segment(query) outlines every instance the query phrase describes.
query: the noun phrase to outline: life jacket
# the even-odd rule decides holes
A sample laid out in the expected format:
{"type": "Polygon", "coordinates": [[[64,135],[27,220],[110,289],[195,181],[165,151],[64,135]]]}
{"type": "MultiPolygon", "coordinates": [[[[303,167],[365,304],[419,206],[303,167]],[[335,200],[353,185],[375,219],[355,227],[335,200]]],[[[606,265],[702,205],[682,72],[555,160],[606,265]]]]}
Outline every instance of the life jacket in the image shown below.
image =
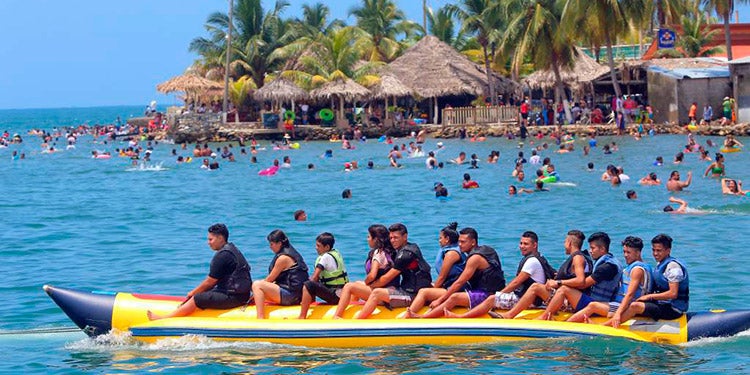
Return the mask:
{"type": "MultiPolygon", "coordinates": [[[[386,267],[378,269],[375,281],[386,274],[393,266],[393,262],[392,257],[390,252],[384,249],[380,249],[380,251],[383,251],[387,260],[387,264],[386,267]]],[[[374,253],[377,249],[372,249],[368,254],[368,256],[365,262],[365,267],[366,275],[370,273],[372,266],[372,260],[374,253]]],[[[383,287],[397,287],[400,283],[400,275],[391,280],[387,285],[383,287]]]]}
{"type": "MultiPolygon", "coordinates": [[[[332,248],[327,254],[331,255],[336,263],[337,268],[332,271],[322,270],[319,276],[319,280],[328,287],[337,288],[343,287],[349,280],[343,260],[338,250],[332,248]]],[[[316,260],[315,265],[320,264],[322,257],[327,253],[318,256],[316,260]]]]}
{"type": "Polygon", "coordinates": [[[652,290],[653,293],[658,293],[670,290],[669,289],[669,283],[664,274],[669,263],[674,262],[678,264],[682,269],[685,279],[679,283],[677,298],[672,300],[657,301],[657,303],[669,303],[676,309],[683,312],[687,312],[689,305],[689,281],[687,267],[680,261],[670,256],[660,262],[653,271],[652,278],[653,283],[652,290]]]}
{"type": "Polygon", "coordinates": [[[270,274],[278,258],[283,255],[291,257],[295,263],[289,268],[281,272],[276,279],[275,282],[278,286],[287,290],[293,294],[301,294],[302,292],[303,283],[309,279],[308,268],[301,255],[293,247],[289,246],[281,249],[272,260],[269,266],[269,272],[270,274]]]}
{"type": "Polygon", "coordinates": [[[446,289],[456,281],[464,269],[468,255],[460,250],[456,244],[452,244],[441,248],[437,256],[435,263],[435,268],[438,273],[442,270],[443,262],[446,255],[449,251],[454,251],[458,253],[461,258],[452,265],[445,280],[441,286],[446,289]]]}
{"type": "Polygon", "coordinates": [[[407,257],[412,259],[406,267],[401,273],[401,279],[400,288],[406,292],[412,294],[416,294],[421,288],[431,287],[432,279],[430,272],[430,267],[422,255],[421,251],[417,245],[408,242],[406,245],[397,251],[396,258],[393,264],[399,264],[399,258],[407,257]]]}
{"type": "Polygon", "coordinates": [[[644,272],[644,279],[634,295],[632,300],[634,300],[641,296],[650,292],[652,282],[651,278],[652,270],[651,266],[641,261],[635,261],[627,266],[622,273],[619,291],[615,298],[615,302],[621,302],[627,292],[631,282],[631,272],[637,267],[643,268],[644,272]]]}
{"type": "Polygon", "coordinates": [[[617,275],[610,280],[605,280],[597,281],[590,289],[590,296],[592,300],[599,302],[609,302],[613,300],[619,288],[620,281],[622,272],[622,268],[619,263],[612,254],[608,253],[597,259],[593,267],[593,274],[599,266],[606,263],[612,264],[617,267],[617,275]]]}
{"type": "MultiPolygon", "coordinates": [[[[542,267],[544,272],[545,280],[554,278],[555,274],[555,270],[551,266],[545,257],[537,253],[535,254],[530,254],[524,257],[519,263],[517,270],[516,275],[519,275],[522,271],[523,267],[527,261],[531,258],[536,258],[540,263],[542,267]]],[[[517,288],[513,291],[518,297],[523,296],[531,285],[533,285],[536,281],[530,276],[517,288]]]]}
{"type": "Polygon", "coordinates": [[[215,290],[225,292],[228,294],[249,294],[251,290],[252,281],[250,273],[250,267],[244,256],[233,243],[226,243],[218,252],[228,252],[235,260],[235,266],[233,272],[227,277],[223,279],[220,279],[214,287],[215,290]]]}
{"type": "Polygon", "coordinates": [[[505,282],[504,273],[502,269],[501,262],[497,253],[492,247],[483,245],[474,248],[469,253],[468,258],[475,256],[481,256],[488,262],[489,266],[483,270],[476,270],[474,274],[469,281],[469,288],[472,290],[483,291],[489,294],[505,288],[505,282]]]}
{"type": "Polygon", "coordinates": [[[577,250],[568,257],[563,263],[557,272],[556,280],[565,280],[572,279],[576,277],[573,266],[573,261],[574,257],[578,255],[582,255],[585,259],[584,270],[584,276],[588,276],[591,274],[593,266],[593,261],[588,251],[586,250],[577,250]]]}

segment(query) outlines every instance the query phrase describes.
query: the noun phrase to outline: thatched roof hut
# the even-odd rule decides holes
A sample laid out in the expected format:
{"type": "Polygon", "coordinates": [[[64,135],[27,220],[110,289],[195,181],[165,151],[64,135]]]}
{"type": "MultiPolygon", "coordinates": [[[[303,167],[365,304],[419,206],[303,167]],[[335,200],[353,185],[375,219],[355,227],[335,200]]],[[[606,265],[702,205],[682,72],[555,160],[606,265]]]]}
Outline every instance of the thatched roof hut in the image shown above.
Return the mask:
{"type": "Polygon", "coordinates": [[[369,90],[348,78],[343,79],[336,79],[329,82],[317,89],[311,91],[310,94],[312,98],[321,100],[326,99],[332,99],[334,96],[339,98],[339,121],[343,121],[344,117],[344,102],[366,97],[370,94],[369,90]]]}
{"type": "Polygon", "coordinates": [[[224,88],[222,84],[218,82],[209,80],[193,74],[186,74],[174,77],[156,86],[156,87],[159,92],[166,93],[180,91],[188,93],[202,90],[215,89],[219,89],[224,88]]]}
{"type": "MultiPolygon", "coordinates": [[[[453,95],[488,95],[487,77],[483,66],[474,62],[434,36],[427,35],[411,47],[401,56],[386,66],[386,71],[392,74],[407,86],[412,88],[418,95],[424,98],[439,97],[453,95]]],[[[493,81],[500,92],[509,92],[514,90],[516,86],[514,82],[494,73],[493,81]]]]}
{"type": "MultiPolygon", "coordinates": [[[[560,72],[561,78],[563,83],[575,90],[581,90],[583,84],[587,84],[599,77],[605,74],[609,73],[609,67],[597,63],[595,59],[589,56],[580,48],[576,48],[576,60],[572,69],[568,68],[562,68],[560,72]]],[[[552,69],[538,70],[527,77],[522,81],[531,88],[536,88],[549,89],[554,87],[555,83],[554,73],[552,69]]]]}
{"type": "Polygon", "coordinates": [[[371,92],[371,97],[377,99],[385,99],[389,97],[401,97],[413,95],[413,90],[404,84],[397,78],[391,75],[386,74],[386,75],[381,76],[379,82],[369,88],[371,92]]]}
{"type": "Polygon", "coordinates": [[[255,91],[254,96],[255,100],[268,101],[291,101],[308,99],[309,95],[306,91],[287,79],[279,77],[255,91]]]}

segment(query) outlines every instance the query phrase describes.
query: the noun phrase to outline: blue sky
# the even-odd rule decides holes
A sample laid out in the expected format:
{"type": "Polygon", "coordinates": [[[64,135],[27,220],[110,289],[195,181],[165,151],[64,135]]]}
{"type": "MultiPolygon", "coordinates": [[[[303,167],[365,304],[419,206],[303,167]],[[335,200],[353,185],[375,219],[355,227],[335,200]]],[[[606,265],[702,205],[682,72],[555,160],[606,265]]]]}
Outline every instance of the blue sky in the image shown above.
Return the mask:
{"type": "MultiPolygon", "coordinates": [[[[228,0],[140,0],[118,1],[86,0],[0,0],[0,109],[21,108],[83,107],[113,105],[145,105],[154,98],[163,104],[175,102],[173,97],[158,94],[154,88],[157,84],[183,72],[197,58],[186,49],[193,38],[206,35],[203,26],[206,18],[212,11],[226,11],[228,0]]],[[[346,19],[348,12],[359,0],[327,0],[334,18],[346,19]]],[[[411,19],[421,23],[421,0],[395,0],[411,19]]],[[[285,12],[285,16],[300,16],[302,4],[316,2],[309,0],[290,0],[291,5],[285,12]]],[[[450,0],[428,0],[428,5],[438,8],[450,0]]],[[[741,7],[741,21],[749,22],[748,7],[741,7]]],[[[274,1],[262,0],[265,7],[270,8],[274,1]]]]}

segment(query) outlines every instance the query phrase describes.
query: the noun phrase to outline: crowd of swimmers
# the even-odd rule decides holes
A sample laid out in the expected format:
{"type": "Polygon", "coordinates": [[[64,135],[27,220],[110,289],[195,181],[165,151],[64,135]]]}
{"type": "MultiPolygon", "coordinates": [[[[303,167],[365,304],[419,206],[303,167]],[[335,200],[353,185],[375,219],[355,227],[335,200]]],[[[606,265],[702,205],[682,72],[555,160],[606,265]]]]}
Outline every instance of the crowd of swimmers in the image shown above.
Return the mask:
{"type": "Polygon", "coordinates": [[[365,279],[354,281],[349,277],[343,252],[336,249],[334,235],[325,231],[315,238],[316,257],[311,269],[283,231],[277,229],[268,234],[267,239],[274,256],[268,267],[268,275],[261,280],[252,281],[249,264],[237,247],[229,241],[229,232],[225,224],[215,224],[208,228],[208,245],[215,252],[207,277],[186,295],[186,299],[177,309],[164,315],[148,312],[149,320],[190,315],[197,309],[226,309],[255,304],[257,320],[267,318],[266,303],[288,306],[300,306],[299,319],[308,319],[310,306],[319,298],[325,305],[337,305],[332,319],[343,319],[352,303],[362,303],[361,309],[350,317],[363,320],[372,316],[378,306],[406,308],[399,318],[468,318],[489,316],[507,319],[518,318],[551,320],[561,311],[567,312],[567,320],[573,322],[590,322],[590,317],[599,316],[608,318],[604,324],[616,327],[637,315],[668,320],[680,318],[689,308],[689,275],[684,262],[672,256],[672,238],[665,234],[657,234],[650,242],[655,265],[649,264],[642,256],[644,241],[635,235],[622,238],[622,261],[610,251],[611,239],[607,233],[599,232],[586,236],[580,230],[569,230],[562,244],[566,258],[558,268],[554,268],[539,250],[539,236],[529,230],[520,235],[518,249],[522,257],[514,272],[506,277],[499,252],[481,241],[476,230],[467,226],[459,230],[455,222],[438,231],[438,249],[432,266],[426,259],[418,245],[409,241],[407,227],[399,222],[388,226],[373,224],[367,230],[368,254],[364,265],[365,279]],[[454,310],[464,306],[465,311],[454,310]]]}

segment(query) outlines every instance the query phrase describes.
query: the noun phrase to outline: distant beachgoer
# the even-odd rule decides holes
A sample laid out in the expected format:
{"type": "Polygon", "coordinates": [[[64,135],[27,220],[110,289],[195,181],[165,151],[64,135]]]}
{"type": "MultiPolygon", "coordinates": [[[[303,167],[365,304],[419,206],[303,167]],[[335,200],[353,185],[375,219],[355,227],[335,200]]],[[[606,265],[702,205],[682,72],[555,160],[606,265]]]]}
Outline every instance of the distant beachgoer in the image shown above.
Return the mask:
{"type": "Polygon", "coordinates": [[[692,172],[688,170],[688,178],[684,181],[680,181],[680,176],[679,172],[675,170],[671,172],[669,180],[666,185],[668,191],[681,191],[685,188],[689,186],[692,180],[692,172]]]}
{"type": "Polygon", "coordinates": [[[307,215],[305,211],[303,210],[296,210],[293,215],[296,222],[297,221],[306,221],[307,219],[307,215]]]}
{"type": "Polygon", "coordinates": [[[462,187],[465,189],[472,189],[477,188],[480,186],[479,185],[476,181],[472,180],[470,174],[466,173],[464,173],[462,187]]]}
{"type": "Polygon", "coordinates": [[[674,197],[670,197],[669,200],[670,203],[675,203],[679,205],[676,209],[670,205],[666,205],[663,209],[664,212],[675,214],[683,214],[687,212],[688,205],[686,201],[674,197]]]}
{"type": "Polygon", "coordinates": [[[742,188],[742,181],[738,181],[733,179],[725,179],[727,178],[721,180],[721,186],[723,194],[743,196],[750,196],[750,191],[744,191],[742,188]]]}
{"type": "Polygon", "coordinates": [[[436,198],[444,197],[448,197],[448,191],[446,187],[440,182],[435,182],[433,190],[434,188],[436,198]]]}
{"type": "Polygon", "coordinates": [[[344,189],[342,193],[342,198],[345,199],[350,199],[352,197],[352,193],[350,189],[344,189]]]}
{"type": "Polygon", "coordinates": [[[644,177],[639,180],[639,183],[643,185],[659,185],[661,184],[661,180],[659,180],[655,172],[651,172],[646,176],[644,177]]]}
{"type": "Polygon", "coordinates": [[[710,172],[711,177],[722,177],[726,174],[724,162],[724,156],[720,153],[716,153],[715,156],[714,162],[709,165],[706,169],[704,173],[704,177],[708,177],[710,172]]]}
{"type": "Polygon", "coordinates": [[[636,200],[637,198],[637,193],[633,190],[628,190],[626,193],[626,195],[627,199],[632,200],[636,200]]]}

